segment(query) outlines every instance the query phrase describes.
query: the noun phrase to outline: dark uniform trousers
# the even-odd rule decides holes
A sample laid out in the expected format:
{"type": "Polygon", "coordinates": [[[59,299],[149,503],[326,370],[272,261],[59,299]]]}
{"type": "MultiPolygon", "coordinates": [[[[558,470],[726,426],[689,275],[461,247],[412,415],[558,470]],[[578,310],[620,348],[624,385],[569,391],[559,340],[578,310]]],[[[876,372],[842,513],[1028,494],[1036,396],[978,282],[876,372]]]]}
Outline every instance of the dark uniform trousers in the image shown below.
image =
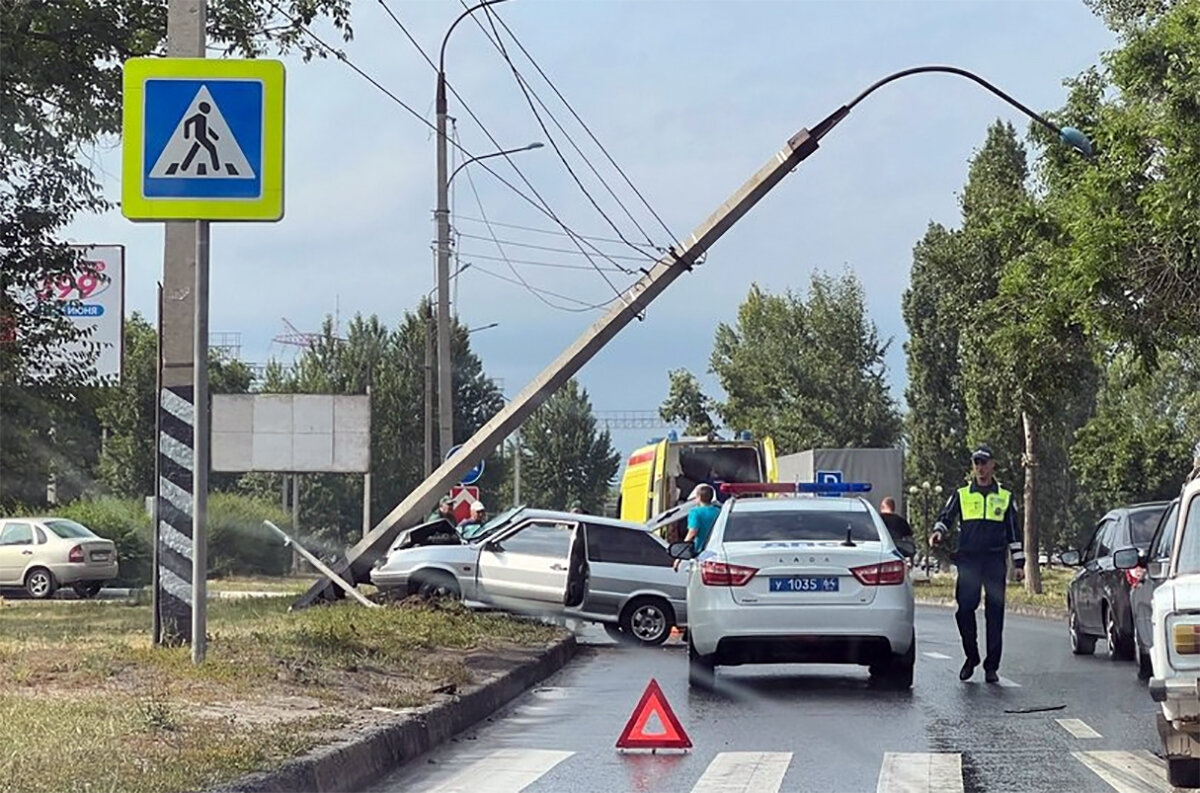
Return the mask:
{"type": "Polygon", "coordinates": [[[986,592],[985,609],[987,655],[983,662],[984,671],[995,671],[999,668],[1002,650],[1002,637],[1005,609],[1005,593],[1007,574],[1006,552],[995,553],[959,554],[957,561],[956,601],[958,606],[956,618],[966,659],[976,666],[980,659],[977,636],[976,612],[981,598],[981,589],[986,592]]]}

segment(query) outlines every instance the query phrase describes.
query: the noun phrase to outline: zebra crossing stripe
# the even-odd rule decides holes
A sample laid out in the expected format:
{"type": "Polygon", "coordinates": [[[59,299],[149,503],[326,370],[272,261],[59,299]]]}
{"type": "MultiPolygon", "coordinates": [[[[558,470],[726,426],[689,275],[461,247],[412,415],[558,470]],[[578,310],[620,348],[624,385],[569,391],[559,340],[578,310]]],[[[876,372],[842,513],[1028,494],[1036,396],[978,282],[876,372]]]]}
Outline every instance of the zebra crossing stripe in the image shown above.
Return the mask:
{"type": "Polygon", "coordinates": [[[716,756],[693,788],[691,793],[778,793],[792,758],[791,752],[722,752],[716,756]]]}
{"type": "Polygon", "coordinates": [[[1074,737],[1081,739],[1097,739],[1103,737],[1099,733],[1080,719],[1070,718],[1060,718],[1055,721],[1064,729],[1074,737]]]}
{"type": "Polygon", "coordinates": [[[1174,789],[1167,782],[1165,764],[1148,751],[1127,752],[1123,751],[1091,751],[1089,752],[1072,752],[1073,756],[1081,762],[1102,779],[1117,793],[1169,793],[1174,789]]]}
{"type": "Polygon", "coordinates": [[[493,752],[483,759],[456,773],[435,787],[428,789],[427,793],[477,793],[485,790],[489,793],[518,793],[536,781],[565,759],[571,756],[574,752],[530,749],[501,749],[493,752]]]}
{"type": "Polygon", "coordinates": [[[898,753],[886,752],[884,757],[876,789],[877,793],[964,793],[961,753],[898,753]]]}

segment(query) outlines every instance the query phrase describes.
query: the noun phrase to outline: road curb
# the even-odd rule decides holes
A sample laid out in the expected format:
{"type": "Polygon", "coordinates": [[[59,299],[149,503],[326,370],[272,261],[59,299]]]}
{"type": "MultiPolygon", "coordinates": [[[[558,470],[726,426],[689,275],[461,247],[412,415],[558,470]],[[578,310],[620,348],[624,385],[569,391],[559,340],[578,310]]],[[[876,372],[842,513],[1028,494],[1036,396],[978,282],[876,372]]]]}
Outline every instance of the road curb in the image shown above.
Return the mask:
{"type": "Polygon", "coordinates": [[[487,683],[469,690],[450,702],[430,706],[392,722],[370,728],[350,738],[316,748],[306,755],[289,760],[278,768],[245,776],[223,787],[210,789],[207,793],[331,793],[356,789],[371,783],[485,718],[561,668],[575,655],[578,646],[572,634],[550,646],[537,659],[520,664],[487,683]]]}
{"type": "MultiPolygon", "coordinates": [[[[1066,619],[1066,610],[1053,609],[1015,604],[1006,604],[1005,613],[1051,621],[1057,621],[1066,619]]],[[[942,598],[928,598],[919,597],[914,600],[918,605],[924,605],[947,608],[957,608],[954,600],[942,598]]]]}

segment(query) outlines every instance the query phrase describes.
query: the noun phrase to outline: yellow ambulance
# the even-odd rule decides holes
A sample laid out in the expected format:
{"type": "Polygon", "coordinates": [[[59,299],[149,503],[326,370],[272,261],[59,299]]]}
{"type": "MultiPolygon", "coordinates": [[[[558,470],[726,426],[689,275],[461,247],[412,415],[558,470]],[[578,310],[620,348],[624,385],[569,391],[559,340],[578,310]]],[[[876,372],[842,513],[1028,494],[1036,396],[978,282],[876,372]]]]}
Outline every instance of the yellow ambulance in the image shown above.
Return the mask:
{"type": "Polygon", "coordinates": [[[686,499],[697,484],[777,482],[778,468],[774,442],[769,438],[756,440],[747,432],[740,433],[735,439],[723,439],[716,436],[680,437],[673,433],[633,452],[629,458],[623,474],[617,512],[620,519],[641,523],[686,499]]]}

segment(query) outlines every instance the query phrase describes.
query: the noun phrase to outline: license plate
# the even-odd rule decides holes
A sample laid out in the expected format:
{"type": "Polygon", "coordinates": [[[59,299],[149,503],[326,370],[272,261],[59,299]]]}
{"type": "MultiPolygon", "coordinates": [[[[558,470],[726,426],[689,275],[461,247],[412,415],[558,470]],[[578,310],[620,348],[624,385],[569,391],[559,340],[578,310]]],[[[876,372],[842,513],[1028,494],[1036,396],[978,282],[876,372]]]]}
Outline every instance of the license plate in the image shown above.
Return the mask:
{"type": "Polygon", "coordinates": [[[109,554],[106,552],[98,552],[90,554],[92,561],[105,561],[109,559],[109,554]]]}
{"type": "Polygon", "coordinates": [[[839,577],[769,577],[769,587],[771,592],[808,592],[827,593],[839,591],[839,577]]]}

